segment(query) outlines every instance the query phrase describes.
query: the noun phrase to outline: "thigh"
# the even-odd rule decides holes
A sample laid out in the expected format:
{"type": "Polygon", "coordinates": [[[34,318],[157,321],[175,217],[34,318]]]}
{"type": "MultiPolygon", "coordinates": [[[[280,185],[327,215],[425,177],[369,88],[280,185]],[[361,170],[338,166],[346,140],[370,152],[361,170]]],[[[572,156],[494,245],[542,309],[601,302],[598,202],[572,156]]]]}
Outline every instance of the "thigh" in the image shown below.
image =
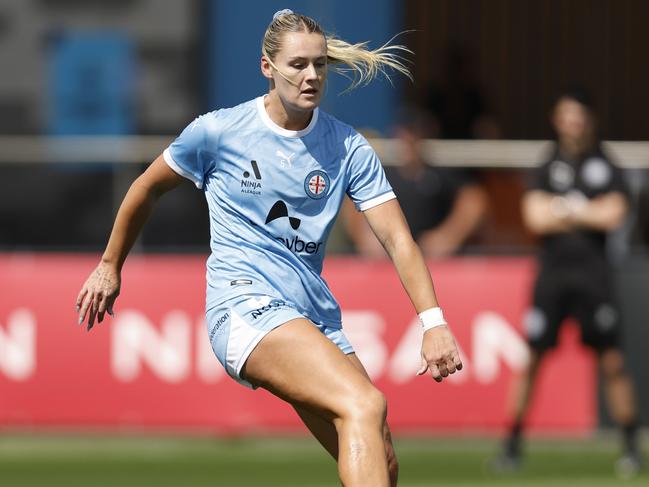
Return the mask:
{"type": "Polygon", "coordinates": [[[376,391],[374,387],[363,372],[357,368],[347,356],[312,323],[305,319],[295,319],[269,332],[259,343],[249,356],[242,370],[242,376],[255,386],[262,387],[295,406],[304,407],[328,420],[336,419],[343,406],[343,402],[351,397],[361,398],[376,391]]]}
{"type": "Polygon", "coordinates": [[[232,378],[246,386],[252,386],[241,377],[241,370],[250,353],[264,337],[267,333],[291,320],[303,317],[292,304],[280,297],[256,292],[249,292],[245,294],[233,296],[216,305],[212,306],[206,313],[206,321],[210,343],[218,359],[232,378]]]}
{"type": "MultiPolygon", "coordinates": [[[[338,437],[336,429],[332,422],[325,419],[321,416],[312,412],[308,409],[297,405],[293,405],[296,411],[309,430],[329,453],[336,459],[338,458],[338,437]]],[[[390,429],[386,421],[383,433],[387,456],[389,461],[395,461],[395,454],[390,429]]],[[[354,352],[345,355],[356,369],[357,368],[366,378],[369,383],[370,378],[361,362],[354,352]]]]}
{"type": "MultiPolygon", "coordinates": [[[[313,412],[308,408],[298,405],[294,405],[294,408],[305,425],[309,430],[329,453],[337,460],[338,454],[338,435],[333,423],[325,419],[320,415],[313,412]]],[[[369,382],[369,377],[360,361],[354,352],[346,355],[346,356],[354,366],[366,376],[369,382]]],[[[389,435],[389,431],[386,433],[389,435]]]]}
{"type": "Polygon", "coordinates": [[[575,293],[574,314],[581,326],[582,338],[583,343],[597,350],[620,347],[621,320],[619,308],[616,304],[607,279],[583,279],[578,293],[575,293]]]}
{"type": "Polygon", "coordinates": [[[560,325],[567,315],[567,310],[565,306],[565,282],[558,273],[545,270],[540,273],[535,283],[533,294],[533,303],[524,320],[524,326],[528,341],[532,349],[541,352],[556,345],[560,325]]]}

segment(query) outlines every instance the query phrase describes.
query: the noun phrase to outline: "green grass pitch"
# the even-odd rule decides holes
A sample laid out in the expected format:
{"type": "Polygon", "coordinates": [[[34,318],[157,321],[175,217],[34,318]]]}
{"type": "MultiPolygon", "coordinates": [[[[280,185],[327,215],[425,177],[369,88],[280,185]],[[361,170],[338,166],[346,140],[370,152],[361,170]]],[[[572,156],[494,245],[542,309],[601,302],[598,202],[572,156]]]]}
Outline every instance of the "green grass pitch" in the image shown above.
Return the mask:
{"type": "MultiPolygon", "coordinates": [[[[335,464],[314,440],[305,437],[285,438],[272,437],[232,439],[181,437],[51,436],[11,435],[0,435],[0,486],[23,487],[41,486],[56,487],[92,487],[115,486],[119,487],[216,486],[338,486],[335,464]]],[[[618,451],[618,444],[614,437],[583,440],[536,440],[529,443],[527,462],[520,472],[503,475],[492,472],[488,464],[497,451],[499,442],[491,439],[434,438],[396,439],[396,446],[401,466],[400,487],[442,486],[470,486],[599,487],[637,485],[649,485],[649,475],[646,470],[633,479],[622,481],[615,476],[613,467],[618,451]]]]}

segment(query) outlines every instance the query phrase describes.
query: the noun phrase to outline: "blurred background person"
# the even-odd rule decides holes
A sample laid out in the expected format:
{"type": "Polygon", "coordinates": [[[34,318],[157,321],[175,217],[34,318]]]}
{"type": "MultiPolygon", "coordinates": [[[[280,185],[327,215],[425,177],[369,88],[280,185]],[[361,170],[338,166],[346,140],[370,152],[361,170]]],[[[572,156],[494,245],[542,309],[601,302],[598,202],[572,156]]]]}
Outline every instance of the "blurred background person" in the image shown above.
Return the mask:
{"type": "Polygon", "coordinates": [[[500,128],[495,118],[488,107],[484,91],[477,72],[475,54],[469,47],[458,42],[454,42],[449,47],[444,57],[443,67],[439,77],[430,83],[428,93],[426,93],[425,106],[432,116],[433,127],[433,134],[434,138],[453,139],[494,139],[500,137],[500,128]]]}
{"type": "Polygon", "coordinates": [[[596,123],[590,100],[583,90],[571,90],[561,95],[555,103],[551,116],[551,122],[556,133],[556,140],[545,163],[540,166],[528,191],[524,194],[522,205],[523,220],[528,229],[541,237],[538,273],[533,292],[532,305],[524,324],[531,353],[530,363],[520,378],[514,398],[512,425],[498,464],[502,469],[519,467],[522,456],[522,441],[525,415],[529,405],[536,376],[546,352],[556,345],[559,328],[566,318],[571,317],[580,322],[582,342],[595,351],[604,386],[605,397],[612,416],[623,434],[623,454],[615,466],[624,475],[636,473],[640,469],[641,459],[637,439],[638,420],[634,387],[626,368],[621,343],[621,319],[606,253],[606,237],[624,223],[629,205],[628,191],[620,171],[604,151],[597,136],[596,123]]]}
{"type": "MultiPolygon", "coordinates": [[[[405,107],[399,121],[393,132],[397,143],[397,160],[385,167],[386,174],[402,207],[412,234],[426,257],[440,258],[459,253],[479,227],[487,208],[487,196],[476,174],[468,169],[448,168],[429,164],[422,153],[421,142],[429,132],[433,121],[427,113],[412,107],[405,107]]],[[[360,254],[371,257],[385,256],[381,245],[350,204],[345,211],[345,226],[356,249],[360,254]]]]}

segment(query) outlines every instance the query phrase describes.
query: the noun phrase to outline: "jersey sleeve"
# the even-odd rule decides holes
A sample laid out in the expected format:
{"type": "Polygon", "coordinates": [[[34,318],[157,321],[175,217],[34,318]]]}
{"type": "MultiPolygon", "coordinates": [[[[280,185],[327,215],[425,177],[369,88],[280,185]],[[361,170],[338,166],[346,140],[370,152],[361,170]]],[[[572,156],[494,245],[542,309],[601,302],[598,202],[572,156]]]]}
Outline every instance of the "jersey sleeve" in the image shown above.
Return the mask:
{"type": "Polygon", "coordinates": [[[620,192],[628,199],[630,199],[630,191],[623,171],[617,164],[609,152],[603,149],[600,149],[603,158],[609,166],[612,172],[612,176],[609,185],[607,185],[606,192],[620,192]]]}
{"type": "Polygon", "coordinates": [[[163,153],[164,160],[174,172],[190,180],[195,184],[197,188],[202,189],[206,174],[209,172],[212,159],[206,149],[206,142],[207,126],[210,121],[211,114],[200,116],[187,126],[182,132],[163,153]]]}
{"type": "Polygon", "coordinates": [[[348,164],[349,178],[347,193],[359,211],[365,211],[379,205],[396,197],[388,181],[380,161],[374,150],[369,144],[366,139],[359,134],[355,134],[352,140],[348,164]]]}

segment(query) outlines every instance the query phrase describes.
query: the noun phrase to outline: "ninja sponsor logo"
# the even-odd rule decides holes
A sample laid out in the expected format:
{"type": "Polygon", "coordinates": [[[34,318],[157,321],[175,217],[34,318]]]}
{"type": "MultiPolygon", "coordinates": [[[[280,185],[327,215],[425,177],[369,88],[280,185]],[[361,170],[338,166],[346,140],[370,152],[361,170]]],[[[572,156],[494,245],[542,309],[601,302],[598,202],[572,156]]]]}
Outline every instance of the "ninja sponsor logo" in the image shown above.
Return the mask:
{"type": "Polygon", "coordinates": [[[262,185],[261,181],[262,177],[256,160],[252,160],[250,161],[254,176],[254,180],[250,179],[252,175],[247,170],[243,172],[243,179],[241,179],[241,192],[244,193],[256,195],[261,195],[262,185]]]}

